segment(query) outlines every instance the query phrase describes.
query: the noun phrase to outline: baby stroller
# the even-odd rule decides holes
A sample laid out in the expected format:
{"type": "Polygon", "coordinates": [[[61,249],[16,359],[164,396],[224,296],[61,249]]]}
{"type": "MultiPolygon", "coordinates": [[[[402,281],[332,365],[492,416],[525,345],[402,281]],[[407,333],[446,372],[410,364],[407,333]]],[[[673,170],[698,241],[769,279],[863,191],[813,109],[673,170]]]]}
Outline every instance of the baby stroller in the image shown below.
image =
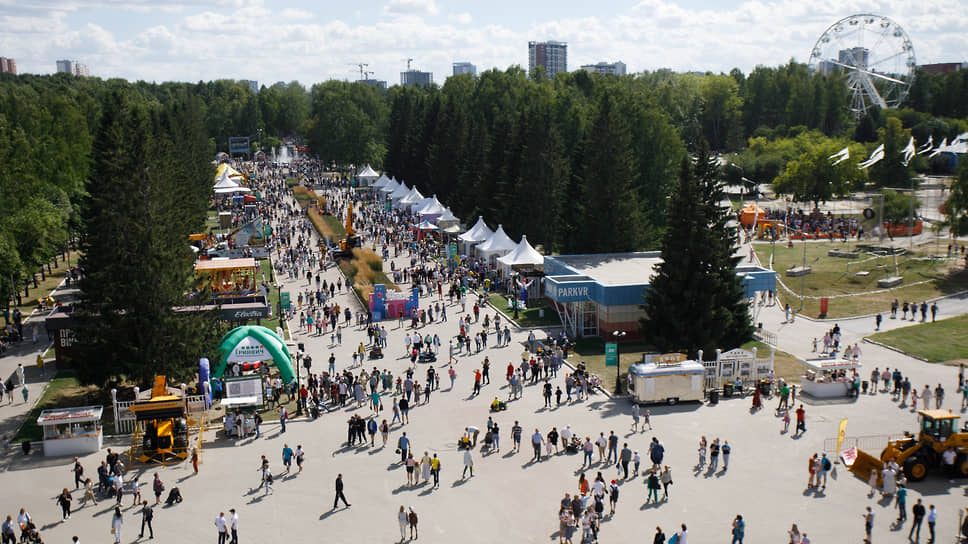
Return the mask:
{"type": "Polygon", "coordinates": [[[435,353],[431,352],[424,351],[419,354],[419,362],[423,363],[436,362],[437,358],[435,353]]]}
{"type": "Polygon", "coordinates": [[[36,526],[32,521],[28,521],[25,528],[21,531],[21,538],[20,543],[44,544],[36,527],[36,526]]]}
{"type": "Polygon", "coordinates": [[[377,346],[371,348],[369,352],[369,359],[381,359],[384,357],[383,352],[381,347],[377,346]]]}
{"type": "Polygon", "coordinates": [[[178,487],[173,487],[170,491],[165,503],[168,506],[178,503],[182,502],[183,498],[178,487]]]}

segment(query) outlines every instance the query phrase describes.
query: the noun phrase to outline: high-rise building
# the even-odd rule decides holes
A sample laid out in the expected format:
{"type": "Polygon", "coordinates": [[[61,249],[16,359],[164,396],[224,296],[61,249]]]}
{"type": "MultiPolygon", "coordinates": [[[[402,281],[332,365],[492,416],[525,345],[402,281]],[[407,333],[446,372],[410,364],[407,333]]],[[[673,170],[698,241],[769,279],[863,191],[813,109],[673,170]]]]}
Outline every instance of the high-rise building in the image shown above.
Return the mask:
{"type": "Polygon", "coordinates": [[[467,74],[476,75],[476,66],[469,62],[454,62],[453,65],[453,75],[467,74]]]}
{"type": "Polygon", "coordinates": [[[612,75],[621,76],[626,75],[626,65],[620,61],[612,63],[601,62],[591,65],[582,65],[580,69],[590,72],[594,72],[606,75],[612,75]]]}
{"type": "Polygon", "coordinates": [[[410,69],[400,73],[401,81],[401,85],[406,86],[423,86],[433,84],[433,72],[425,72],[414,69],[410,69]]]}
{"type": "Polygon", "coordinates": [[[288,83],[284,81],[278,81],[272,86],[279,86],[283,88],[288,88],[288,83]]]}
{"type": "Polygon", "coordinates": [[[10,73],[16,76],[17,72],[16,61],[12,58],[0,57],[0,73],[10,73]]]}
{"type": "Polygon", "coordinates": [[[840,50],[838,56],[838,61],[841,63],[856,67],[866,71],[869,60],[869,50],[864,47],[858,46],[848,49],[840,50]]]}
{"type": "Polygon", "coordinates": [[[567,72],[567,43],[563,42],[553,41],[541,42],[529,41],[529,73],[533,72],[537,66],[542,66],[550,79],[559,72],[567,72]]]}
{"type": "Polygon", "coordinates": [[[76,76],[89,77],[90,74],[88,66],[75,60],[56,60],[57,73],[68,73],[76,76]]]}
{"type": "Polygon", "coordinates": [[[385,90],[387,89],[387,83],[385,80],[369,79],[361,79],[356,82],[361,83],[371,86],[379,88],[385,90]]]}
{"type": "Polygon", "coordinates": [[[240,83],[247,85],[254,91],[252,92],[258,93],[259,91],[258,81],[256,80],[239,80],[240,83]]]}

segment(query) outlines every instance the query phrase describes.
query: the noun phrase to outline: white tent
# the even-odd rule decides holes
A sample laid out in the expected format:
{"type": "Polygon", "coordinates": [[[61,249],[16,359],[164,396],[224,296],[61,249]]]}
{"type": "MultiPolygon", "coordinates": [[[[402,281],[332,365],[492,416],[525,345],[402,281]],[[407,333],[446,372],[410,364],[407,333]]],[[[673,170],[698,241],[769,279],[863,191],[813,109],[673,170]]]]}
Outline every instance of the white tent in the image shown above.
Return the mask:
{"type": "Polygon", "coordinates": [[[426,218],[429,220],[433,220],[444,213],[445,209],[434,194],[428,201],[427,199],[418,207],[414,207],[414,213],[426,218]],[[431,217],[425,217],[427,216],[433,216],[431,217]]]}
{"type": "Polygon", "coordinates": [[[458,236],[460,240],[469,244],[479,243],[487,240],[493,233],[484,222],[482,217],[479,216],[478,220],[472,228],[466,232],[458,236]]]}
{"type": "Polygon", "coordinates": [[[504,231],[502,225],[499,225],[492,235],[485,242],[481,243],[476,246],[477,251],[483,256],[489,258],[496,255],[504,255],[511,252],[517,245],[504,231]]]}
{"type": "Polygon", "coordinates": [[[397,201],[403,198],[409,194],[411,190],[406,187],[405,183],[401,183],[399,187],[390,194],[391,200],[397,201]]]}
{"type": "Polygon", "coordinates": [[[215,185],[213,189],[216,194],[226,194],[247,192],[251,192],[251,189],[241,186],[226,175],[223,174],[222,178],[215,185]]]}
{"type": "Polygon", "coordinates": [[[401,185],[391,178],[389,182],[379,189],[384,195],[389,195],[396,191],[401,185]]]}
{"type": "Polygon", "coordinates": [[[389,178],[384,174],[379,177],[376,182],[373,183],[372,188],[382,188],[386,186],[390,182],[390,178],[389,178]]]}
{"type": "Polygon", "coordinates": [[[359,186],[364,187],[368,187],[380,176],[369,164],[357,174],[357,178],[359,181],[359,186]]]}
{"type": "Polygon", "coordinates": [[[522,236],[520,243],[511,252],[504,256],[497,259],[500,263],[509,267],[516,265],[528,265],[539,266],[543,265],[544,257],[531,246],[527,240],[526,236],[522,236]]]}
{"type": "Polygon", "coordinates": [[[444,227],[456,225],[460,221],[452,212],[449,207],[446,207],[441,215],[436,220],[437,224],[444,227]]]}
{"type": "Polygon", "coordinates": [[[428,221],[424,221],[417,225],[418,230],[431,231],[436,231],[440,228],[433,224],[428,221]]]}
{"type": "Polygon", "coordinates": [[[396,204],[398,209],[407,209],[423,200],[423,195],[418,191],[416,187],[413,187],[408,194],[400,199],[396,204]]]}
{"type": "Polygon", "coordinates": [[[420,211],[426,206],[430,204],[434,199],[434,197],[423,197],[420,201],[416,203],[411,205],[411,211],[414,215],[418,215],[420,211]]]}

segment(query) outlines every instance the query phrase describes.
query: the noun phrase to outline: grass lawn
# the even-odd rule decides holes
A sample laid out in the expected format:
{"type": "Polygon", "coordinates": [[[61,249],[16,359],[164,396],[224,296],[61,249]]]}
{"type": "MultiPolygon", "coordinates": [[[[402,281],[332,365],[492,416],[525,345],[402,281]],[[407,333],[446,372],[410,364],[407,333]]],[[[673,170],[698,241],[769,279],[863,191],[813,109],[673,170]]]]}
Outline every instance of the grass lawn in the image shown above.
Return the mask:
{"type": "Polygon", "coordinates": [[[206,215],[205,228],[205,232],[210,232],[218,228],[218,211],[214,210],[209,210],[206,215]]]}
{"type": "Polygon", "coordinates": [[[909,326],[890,331],[877,333],[869,336],[870,339],[896,348],[906,353],[920,357],[932,362],[944,362],[968,358],[968,316],[960,316],[935,322],[909,326]]]}
{"type": "MultiPolygon", "coordinates": [[[[46,275],[44,279],[40,279],[40,273],[37,274],[37,288],[30,282],[29,297],[22,298],[22,304],[16,307],[20,309],[25,315],[29,315],[31,311],[37,307],[37,299],[47,296],[50,292],[54,290],[64,278],[67,268],[67,261],[58,258],[58,266],[51,266],[51,274],[46,274],[46,265],[44,268],[46,275]]],[[[69,261],[73,267],[78,264],[80,256],[79,252],[75,250],[70,252],[69,261]]],[[[25,330],[25,335],[29,335],[25,330]]]]}
{"type": "MultiPolygon", "coordinates": [[[[72,371],[62,370],[50,381],[37,404],[26,416],[22,425],[11,442],[36,441],[43,440],[43,429],[35,423],[42,411],[50,408],[96,405],[106,406],[103,411],[102,423],[105,434],[113,434],[114,430],[113,419],[113,412],[107,404],[111,400],[102,397],[107,393],[97,386],[81,386],[77,379],[72,371]]],[[[20,397],[20,389],[14,391],[15,397],[20,397]]],[[[30,394],[35,394],[40,387],[33,385],[34,391],[30,394]]]]}
{"type": "MultiPolygon", "coordinates": [[[[522,312],[519,311],[517,322],[520,326],[525,328],[547,326],[560,326],[561,322],[557,312],[552,306],[548,305],[546,299],[529,299],[528,304],[528,309],[522,312]],[[540,310],[544,310],[544,317],[539,317],[540,310]]],[[[489,302],[503,314],[507,318],[511,319],[514,314],[513,310],[509,308],[506,295],[492,294],[488,298],[489,302]]]]}
{"type": "MultiPolygon", "coordinates": [[[[830,296],[852,294],[856,296],[829,298],[828,318],[835,318],[889,311],[891,301],[922,301],[968,289],[968,274],[954,261],[920,259],[934,252],[932,246],[897,257],[897,272],[892,255],[880,257],[862,252],[857,259],[850,259],[826,256],[829,249],[855,250],[856,242],[807,242],[806,263],[813,271],[804,278],[804,295],[808,297],[830,296]],[[877,280],[896,274],[904,276],[904,283],[899,287],[884,291],[877,286],[877,280]],[[859,271],[869,272],[867,276],[856,276],[859,271]]],[[[775,245],[774,268],[785,285],[798,294],[793,294],[778,286],[777,294],[782,304],[788,304],[796,310],[800,307],[799,293],[802,279],[786,277],[785,271],[791,267],[800,266],[803,260],[803,242],[794,242],[793,249],[779,243],[775,245]]],[[[802,313],[810,317],[819,316],[820,298],[805,298],[802,313]]],[[[768,267],[771,253],[771,243],[756,243],[754,247],[761,263],[768,267]]],[[[904,247],[903,241],[899,241],[896,246],[904,247]]]]}

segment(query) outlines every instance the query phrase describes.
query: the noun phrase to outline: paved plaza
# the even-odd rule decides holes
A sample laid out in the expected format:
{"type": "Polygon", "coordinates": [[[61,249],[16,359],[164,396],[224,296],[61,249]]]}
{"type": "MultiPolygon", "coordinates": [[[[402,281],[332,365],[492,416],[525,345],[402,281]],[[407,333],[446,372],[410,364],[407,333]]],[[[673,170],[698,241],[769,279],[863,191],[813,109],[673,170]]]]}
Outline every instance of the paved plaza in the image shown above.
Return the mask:
{"type": "MultiPolygon", "coordinates": [[[[599,542],[651,542],[657,525],[669,536],[685,522],[692,543],[729,542],[732,518],[741,513],[747,523],[746,542],[785,542],[787,529],[794,523],[816,543],[862,541],[864,507],[875,508],[874,542],[904,542],[910,522],[895,529],[896,510],[890,500],[868,496],[868,484],[837,467],[825,490],[807,489],[807,459],[837,433],[839,420],[849,417],[847,436],[895,434],[916,428],[916,415],[884,394],[866,395],[855,401],[804,399],[807,432],[798,438],[781,432],[784,425],[774,411],[777,399],[765,399],[765,409],[751,414],[750,399],[724,399],[716,406],[696,403],[650,406],[653,430],[631,433],[631,403],[597,392],[587,400],[544,409],[540,384],[526,386],[523,398],[509,403],[509,410],[492,415],[487,408],[494,397],[508,398],[503,372],[510,361],[518,362],[528,331],[512,329],[512,344],[458,357],[456,382],[452,390],[446,374],[447,341],[458,333],[459,304],[447,306],[448,322],[426,325],[420,334],[439,334],[443,344],[436,369],[442,372],[441,389],[433,392],[429,402],[412,408],[408,425],[393,424],[386,448],[377,433],[375,447],[346,446],[346,421],[352,414],[371,415],[370,407],[335,409],[316,420],[292,419],[283,435],[275,421],[264,425],[262,438],[236,441],[208,431],[198,476],[187,463],[161,468],[131,466],[129,471],[141,475],[143,497],[152,502],[151,477],[157,471],[168,489],[178,485],[185,499],[181,504],[154,510],[156,542],[216,542],[215,516],[234,507],[240,515],[240,541],[303,543],[327,541],[394,542],[401,540],[396,516],[401,504],[418,512],[421,542],[558,542],[558,504],[566,492],[574,494],[581,471],[592,481],[599,470],[607,482],[617,478],[621,487],[617,510],[603,522],[599,542]],[[582,456],[560,453],[531,463],[530,434],[568,426],[580,437],[615,431],[648,465],[648,445],[654,436],[663,444],[674,481],[667,500],[648,504],[642,475],[623,480],[613,466],[596,462],[582,470],[582,456]],[[404,430],[411,439],[415,457],[437,453],[442,463],[439,489],[427,483],[410,487],[394,446],[404,430]],[[490,414],[502,429],[500,453],[483,454],[475,448],[473,477],[462,478],[463,456],[456,443],[468,424],[483,429],[490,414]],[[732,448],[728,471],[697,468],[697,449],[700,435],[728,441],[732,448]],[[306,450],[305,469],[299,474],[283,475],[282,444],[306,450]],[[491,361],[491,381],[478,396],[472,396],[473,373],[486,355],[491,361]],[[268,456],[276,481],[271,495],[259,488],[259,459],[268,456]],[[342,472],[349,506],[332,509],[335,477],[342,472]],[[517,419],[524,430],[521,452],[513,454],[509,431],[517,419]]],[[[74,489],[71,458],[25,457],[16,450],[3,454],[0,513],[15,515],[21,506],[29,509],[47,543],[67,543],[77,534],[82,542],[109,542],[113,499],[81,508],[65,522],[54,499],[64,486],[74,489]]],[[[862,343],[863,377],[874,367],[898,368],[917,385],[943,383],[948,393],[943,406],[958,410],[957,368],[927,364],[879,346],[862,343]]],[[[934,475],[909,487],[908,508],[919,498],[938,507],[938,542],[953,542],[960,509],[966,505],[964,482],[934,475]]],[[[786,324],[778,307],[763,307],[755,318],[778,335],[780,348],[802,357],[810,357],[811,341],[834,324],[801,319],[786,324]]],[[[293,341],[305,343],[318,373],[331,352],[336,353],[338,371],[350,364],[350,351],[367,336],[364,329],[346,328],[341,346],[330,346],[330,337],[296,332],[293,341]]],[[[395,320],[384,323],[390,333],[385,359],[365,363],[401,375],[411,365],[403,347],[403,330],[395,320]]],[[[141,518],[128,495],[124,497],[123,543],[137,541],[141,518]]],[[[839,320],[846,344],[858,341],[874,327],[872,318],[839,320]]],[[[11,433],[27,404],[0,405],[0,431],[11,433]]],[[[27,366],[37,352],[25,347],[22,353],[0,359],[0,368],[6,377],[21,359],[27,366]]],[[[967,311],[965,300],[942,301],[940,318],[967,311]]],[[[104,453],[81,458],[87,474],[94,475],[104,453]]],[[[304,280],[283,282],[292,295],[309,284],[304,280]]],[[[356,307],[344,289],[336,302],[356,307]]],[[[388,399],[379,420],[393,418],[388,399]]],[[[424,378],[427,364],[416,364],[415,377],[424,378]]],[[[117,438],[105,447],[124,448],[128,441],[117,438]]],[[[330,282],[339,276],[333,266],[323,276],[330,282]]],[[[564,371],[551,382],[564,390],[564,371]]],[[[899,320],[885,319],[884,328],[900,326],[899,320]]],[[[435,295],[421,299],[421,306],[438,301],[435,295]]],[[[75,509],[83,493],[75,493],[75,509]]]]}

